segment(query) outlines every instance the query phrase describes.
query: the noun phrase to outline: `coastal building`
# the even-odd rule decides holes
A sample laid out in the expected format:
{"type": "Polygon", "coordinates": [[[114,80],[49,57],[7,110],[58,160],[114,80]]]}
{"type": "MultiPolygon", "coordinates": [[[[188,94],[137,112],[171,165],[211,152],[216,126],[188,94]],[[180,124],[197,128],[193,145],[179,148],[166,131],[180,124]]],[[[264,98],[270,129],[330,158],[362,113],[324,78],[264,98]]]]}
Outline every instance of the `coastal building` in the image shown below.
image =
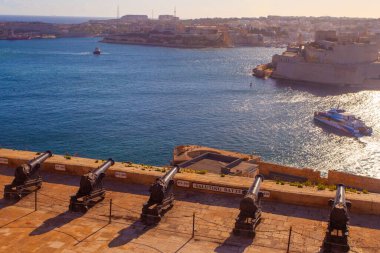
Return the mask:
{"type": "Polygon", "coordinates": [[[274,69],[272,76],[273,78],[315,83],[344,86],[369,87],[380,86],[380,73],[379,46],[373,41],[366,37],[361,37],[345,34],[339,35],[334,31],[318,31],[316,34],[316,41],[295,47],[288,47],[286,51],[280,55],[274,55],[272,61],[271,65],[274,69]]]}
{"type": "Polygon", "coordinates": [[[229,30],[228,33],[230,38],[233,45],[234,46],[263,46],[264,44],[264,36],[260,34],[250,33],[247,32],[243,30],[238,30],[234,29],[236,30],[229,30]]]}
{"type": "Polygon", "coordinates": [[[140,25],[135,25],[133,31],[134,32],[129,32],[105,36],[102,42],[108,43],[127,44],[135,44],[184,48],[195,48],[218,47],[224,47],[228,46],[225,39],[224,33],[214,26],[188,26],[186,27],[181,24],[173,22],[156,22],[153,28],[144,31],[140,25]]]}
{"type": "Polygon", "coordinates": [[[161,21],[169,22],[174,21],[178,21],[179,19],[179,18],[173,15],[159,15],[158,20],[161,21]]]}
{"type": "Polygon", "coordinates": [[[137,22],[148,21],[149,19],[147,15],[126,15],[120,18],[121,21],[130,22],[137,22]]]}

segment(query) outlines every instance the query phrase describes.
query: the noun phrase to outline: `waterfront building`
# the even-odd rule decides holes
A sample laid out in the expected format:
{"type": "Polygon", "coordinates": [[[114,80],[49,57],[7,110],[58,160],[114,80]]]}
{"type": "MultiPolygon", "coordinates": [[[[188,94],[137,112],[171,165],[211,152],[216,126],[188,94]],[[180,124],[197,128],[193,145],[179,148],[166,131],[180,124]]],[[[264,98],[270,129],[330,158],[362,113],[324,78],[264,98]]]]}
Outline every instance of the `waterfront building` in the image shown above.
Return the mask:
{"type": "Polygon", "coordinates": [[[274,78],[333,85],[367,87],[380,86],[380,72],[379,47],[376,42],[367,37],[360,37],[353,34],[345,34],[339,35],[334,31],[317,31],[314,42],[304,44],[297,47],[288,47],[286,51],[280,55],[274,55],[272,61],[272,65],[274,69],[272,76],[274,78]]]}
{"type": "Polygon", "coordinates": [[[147,15],[126,15],[122,17],[121,16],[121,21],[131,22],[135,22],[148,21],[148,19],[149,19],[147,15]]]}
{"type": "Polygon", "coordinates": [[[179,19],[179,18],[173,15],[159,15],[158,20],[161,21],[170,21],[168,22],[174,21],[178,21],[179,19]]]}

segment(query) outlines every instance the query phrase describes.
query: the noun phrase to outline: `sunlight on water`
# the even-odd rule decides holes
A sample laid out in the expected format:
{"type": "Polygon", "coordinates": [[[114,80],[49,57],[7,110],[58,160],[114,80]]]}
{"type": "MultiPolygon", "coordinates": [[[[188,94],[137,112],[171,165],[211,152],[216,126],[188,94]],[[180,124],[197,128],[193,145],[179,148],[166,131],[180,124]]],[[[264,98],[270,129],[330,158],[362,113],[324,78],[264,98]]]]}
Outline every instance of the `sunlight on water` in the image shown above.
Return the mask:
{"type": "Polygon", "coordinates": [[[261,155],[265,160],[294,166],[316,168],[326,174],[330,168],[364,175],[380,177],[380,91],[358,91],[305,86],[271,80],[254,79],[251,75],[251,69],[258,64],[270,61],[272,55],[282,49],[258,48],[187,50],[152,47],[100,44],[94,39],[60,39],[34,41],[0,42],[0,82],[1,86],[0,117],[5,124],[0,124],[0,146],[18,149],[44,150],[49,148],[57,153],[67,153],[97,158],[131,161],[161,165],[169,163],[174,145],[195,144],[261,155]],[[339,106],[362,118],[374,131],[373,136],[358,139],[338,135],[313,123],[313,112],[339,106]],[[99,57],[92,56],[92,50],[98,46],[105,53],[99,57]]]}

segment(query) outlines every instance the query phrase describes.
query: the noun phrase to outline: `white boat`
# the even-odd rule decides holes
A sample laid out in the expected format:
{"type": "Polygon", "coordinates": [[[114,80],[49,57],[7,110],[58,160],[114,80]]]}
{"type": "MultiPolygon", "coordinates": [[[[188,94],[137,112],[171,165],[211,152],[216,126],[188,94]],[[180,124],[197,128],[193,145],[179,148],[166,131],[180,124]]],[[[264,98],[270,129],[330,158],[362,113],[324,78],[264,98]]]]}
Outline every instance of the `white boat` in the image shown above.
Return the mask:
{"type": "Polygon", "coordinates": [[[357,137],[368,136],[372,134],[372,128],[365,125],[365,124],[360,118],[356,118],[353,114],[348,113],[344,110],[340,109],[330,109],[329,111],[319,112],[314,112],[314,120],[322,124],[332,127],[341,131],[346,134],[357,137]]]}

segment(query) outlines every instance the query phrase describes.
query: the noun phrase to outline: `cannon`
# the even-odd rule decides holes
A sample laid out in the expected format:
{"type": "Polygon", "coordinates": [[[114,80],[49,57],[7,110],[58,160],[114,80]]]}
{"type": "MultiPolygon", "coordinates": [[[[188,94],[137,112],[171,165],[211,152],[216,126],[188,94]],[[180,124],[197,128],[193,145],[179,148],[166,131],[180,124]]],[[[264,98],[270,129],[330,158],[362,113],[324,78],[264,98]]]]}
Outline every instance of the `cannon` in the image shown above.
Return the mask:
{"type": "Polygon", "coordinates": [[[83,213],[87,212],[89,208],[93,206],[97,203],[101,201],[105,198],[105,190],[103,186],[103,178],[105,177],[105,173],[114,163],[113,159],[109,159],[99,167],[82,176],[80,182],[80,187],[76,195],[71,196],[70,201],[69,210],[73,212],[83,212],[83,213]]]}
{"type": "Polygon", "coordinates": [[[324,242],[324,247],[325,251],[329,251],[332,247],[339,248],[344,251],[349,251],[350,248],[348,244],[349,226],[349,221],[350,219],[348,211],[351,207],[351,202],[346,201],[345,194],[345,186],[342,184],[338,184],[337,187],[335,199],[331,199],[328,203],[331,208],[328,226],[324,242]]]}
{"type": "Polygon", "coordinates": [[[177,166],[175,166],[162,177],[156,179],[156,182],[152,184],[149,190],[150,194],[149,200],[143,206],[142,210],[141,219],[144,223],[149,224],[154,223],[158,223],[165,212],[169,210],[173,205],[174,197],[173,190],[174,182],[173,177],[179,172],[180,168],[177,166]]]}
{"type": "Polygon", "coordinates": [[[15,177],[11,184],[5,185],[4,190],[4,199],[10,199],[14,198],[19,199],[28,194],[41,188],[42,184],[42,178],[39,173],[40,168],[42,163],[47,159],[52,156],[51,151],[46,151],[37,157],[22,165],[16,168],[15,173],[15,177]]]}
{"type": "Polygon", "coordinates": [[[260,190],[261,184],[264,180],[264,177],[261,175],[257,175],[253,183],[246,193],[245,197],[241,200],[240,205],[240,213],[236,219],[235,226],[232,232],[236,235],[244,234],[245,235],[255,237],[255,230],[257,226],[261,220],[261,200],[264,195],[260,190]]]}

